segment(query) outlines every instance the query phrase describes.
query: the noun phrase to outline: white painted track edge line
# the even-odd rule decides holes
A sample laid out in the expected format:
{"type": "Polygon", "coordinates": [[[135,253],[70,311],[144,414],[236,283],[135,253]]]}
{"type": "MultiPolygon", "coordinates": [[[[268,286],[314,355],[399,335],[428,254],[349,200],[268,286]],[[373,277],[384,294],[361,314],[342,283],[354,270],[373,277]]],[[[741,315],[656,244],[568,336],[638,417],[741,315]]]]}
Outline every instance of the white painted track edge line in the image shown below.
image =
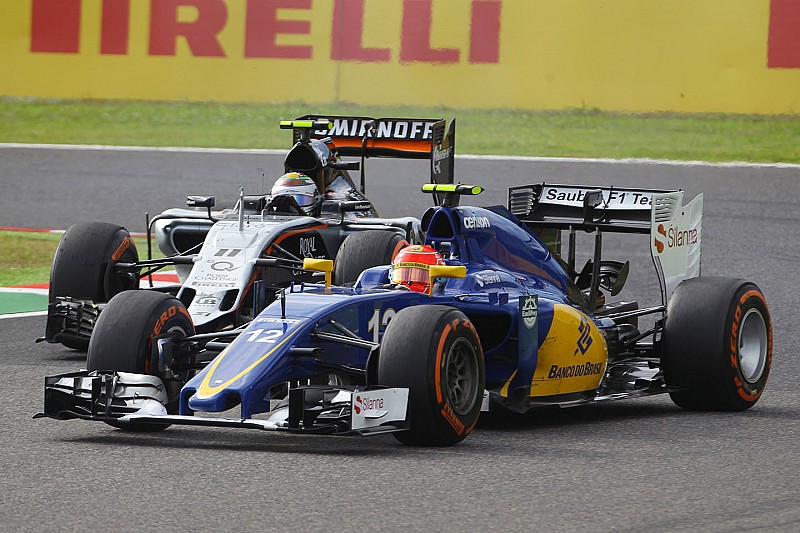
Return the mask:
{"type": "Polygon", "coordinates": [[[41,316],[45,316],[47,313],[47,311],[36,311],[32,312],[28,312],[5,314],[0,314],[0,320],[4,319],[13,318],[21,318],[41,316]]]}
{"type": "MultiPolygon", "coordinates": [[[[720,162],[667,160],[644,158],[586,158],[486,155],[460,154],[455,158],[466,160],[506,161],[566,163],[632,164],[647,165],[662,165],[692,167],[749,168],[765,168],[800,169],[800,164],[784,163],[755,163],[742,161],[720,162]]],[[[240,149],[185,147],[154,147],[132,146],[88,145],[56,144],[0,143],[0,148],[65,150],[82,151],[158,152],[177,153],[238,154],[281,155],[288,153],[286,149],[240,149]]]]}

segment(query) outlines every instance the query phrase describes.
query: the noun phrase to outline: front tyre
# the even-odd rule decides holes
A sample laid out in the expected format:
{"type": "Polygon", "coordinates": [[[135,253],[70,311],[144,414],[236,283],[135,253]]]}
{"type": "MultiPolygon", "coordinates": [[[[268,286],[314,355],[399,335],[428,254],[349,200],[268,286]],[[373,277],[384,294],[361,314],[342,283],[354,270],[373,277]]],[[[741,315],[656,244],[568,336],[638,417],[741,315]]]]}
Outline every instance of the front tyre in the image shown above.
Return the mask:
{"type": "MultiPolygon", "coordinates": [[[[166,387],[169,399],[166,409],[170,414],[177,414],[180,390],[188,376],[176,375],[171,371],[160,372],[157,363],[151,359],[153,337],[169,333],[185,336],[193,335],[195,331],[191,318],[181,301],[169,295],[154,291],[142,290],[123,292],[112,298],[99,317],[89,343],[87,359],[87,369],[113,371],[152,375],[160,378],[166,387]]],[[[166,428],[166,424],[110,424],[123,429],[137,431],[152,431],[166,428]]]]}
{"type": "MultiPolygon", "coordinates": [[[[68,297],[100,303],[109,301],[113,296],[122,291],[137,288],[139,278],[134,274],[130,275],[116,273],[113,269],[113,264],[121,262],[138,262],[138,252],[129,232],[124,227],[113,224],[100,222],[85,222],[71,226],[62,237],[55,252],[51,271],[49,287],[49,302],[55,302],[57,297],[68,297]]],[[[88,342],[86,338],[63,333],[56,338],[67,347],[83,351],[87,350],[88,342]]]]}
{"type": "Polygon", "coordinates": [[[389,265],[400,250],[409,244],[400,234],[385,230],[366,230],[354,233],[346,237],[339,249],[334,263],[333,282],[337,285],[352,286],[364,270],[376,266],[389,265]]]}
{"type": "Polygon", "coordinates": [[[772,332],[770,315],[764,295],[755,284],[739,279],[720,277],[702,277],[685,280],[676,288],[669,302],[661,343],[662,366],[667,385],[682,389],[669,394],[679,407],[691,410],[741,411],[752,407],[763,393],[771,367],[772,353],[772,332]]]}
{"type": "Polygon", "coordinates": [[[378,364],[378,383],[391,387],[409,388],[408,418],[410,430],[393,434],[397,439],[405,444],[424,446],[451,446],[463,440],[476,424],[480,413],[485,381],[483,353],[478,335],[471,323],[461,311],[448,306],[427,305],[404,308],[390,322],[383,337],[378,364]]]}

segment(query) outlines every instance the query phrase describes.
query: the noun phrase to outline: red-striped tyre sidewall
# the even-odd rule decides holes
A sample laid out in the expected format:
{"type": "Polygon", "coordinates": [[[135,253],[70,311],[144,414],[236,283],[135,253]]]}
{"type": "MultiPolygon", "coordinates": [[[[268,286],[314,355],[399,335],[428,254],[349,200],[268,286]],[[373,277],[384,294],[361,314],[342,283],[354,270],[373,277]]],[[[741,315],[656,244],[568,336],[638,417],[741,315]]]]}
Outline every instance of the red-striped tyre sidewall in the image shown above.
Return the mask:
{"type": "Polygon", "coordinates": [[[485,379],[483,354],[477,332],[462,311],[447,306],[427,305],[404,309],[390,322],[382,341],[378,367],[378,380],[381,385],[409,388],[408,418],[410,425],[410,431],[395,434],[396,438],[406,444],[426,446],[448,446],[460,442],[471,432],[479,417],[485,379]],[[464,371],[466,387],[455,392],[452,384],[461,382],[455,377],[456,366],[464,371]]]}
{"type": "Polygon", "coordinates": [[[750,408],[759,400],[765,389],[772,363],[772,326],[768,306],[763,294],[755,284],[735,278],[712,277],[686,280],[677,287],[670,300],[660,350],[667,385],[679,387],[683,390],[671,393],[672,400],[681,407],[692,410],[740,411],[750,408]],[[745,346],[749,341],[756,346],[754,351],[762,355],[755,358],[756,363],[746,361],[745,346]]]}

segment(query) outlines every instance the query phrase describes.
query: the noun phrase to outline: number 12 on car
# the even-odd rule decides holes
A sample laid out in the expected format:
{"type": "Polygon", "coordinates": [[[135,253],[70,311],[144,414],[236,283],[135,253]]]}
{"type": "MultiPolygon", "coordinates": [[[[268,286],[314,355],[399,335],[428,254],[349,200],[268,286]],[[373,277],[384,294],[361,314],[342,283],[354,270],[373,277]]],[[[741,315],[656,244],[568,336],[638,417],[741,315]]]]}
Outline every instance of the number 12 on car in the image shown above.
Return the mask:
{"type": "Polygon", "coordinates": [[[248,334],[246,342],[269,343],[274,343],[283,335],[283,331],[278,329],[267,329],[259,328],[248,332],[248,334]]]}
{"type": "Polygon", "coordinates": [[[396,311],[392,308],[388,308],[382,312],[380,308],[375,308],[374,312],[368,322],[368,331],[372,333],[372,342],[379,343],[381,330],[384,330],[388,324],[396,314],[396,311]]]}

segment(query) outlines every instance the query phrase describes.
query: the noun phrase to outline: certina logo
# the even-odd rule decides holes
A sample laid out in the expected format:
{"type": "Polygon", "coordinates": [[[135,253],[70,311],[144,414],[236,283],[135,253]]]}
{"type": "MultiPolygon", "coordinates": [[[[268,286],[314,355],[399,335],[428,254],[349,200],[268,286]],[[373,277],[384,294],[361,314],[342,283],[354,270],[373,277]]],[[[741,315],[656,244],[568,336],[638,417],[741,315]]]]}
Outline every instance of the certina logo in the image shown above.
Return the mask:
{"type": "Polygon", "coordinates": [[[557,379],[577,377],[600,374],[602,370],[603,364],[601,363],[595,363],[587,362],[584,364],[559,367],[558,365],[552,365],[548,375],[548,379],[557,379]]]}
{"type": "Polygon", "coordinates": [[[685,246],[696,245],[698,241],[698,232],[696,228],[682,230],[674,226],[669,226],[667,229],[663,224],[659,224],[657,228],[658,233],[663,238],[655,237],[654,242],[656,249],[659,254],[664,252],[665,248],[679,248],[685,246]]]}
{"type": "Polygon", "coordinates": [[[354,407],[355,414],[360,415],[364,411],[375,411],[384,409],[384,398],[370,398],[365,396],[357,395],[355,397],[353,408],[354,407]]]}
{"type": "Polygon", "coordinates": [[[463,219],[464,227],[467,229],[483,228],[487,228],[491,226],[490,222],[488,217],[482,216],[465,216],[463,219]]]}

